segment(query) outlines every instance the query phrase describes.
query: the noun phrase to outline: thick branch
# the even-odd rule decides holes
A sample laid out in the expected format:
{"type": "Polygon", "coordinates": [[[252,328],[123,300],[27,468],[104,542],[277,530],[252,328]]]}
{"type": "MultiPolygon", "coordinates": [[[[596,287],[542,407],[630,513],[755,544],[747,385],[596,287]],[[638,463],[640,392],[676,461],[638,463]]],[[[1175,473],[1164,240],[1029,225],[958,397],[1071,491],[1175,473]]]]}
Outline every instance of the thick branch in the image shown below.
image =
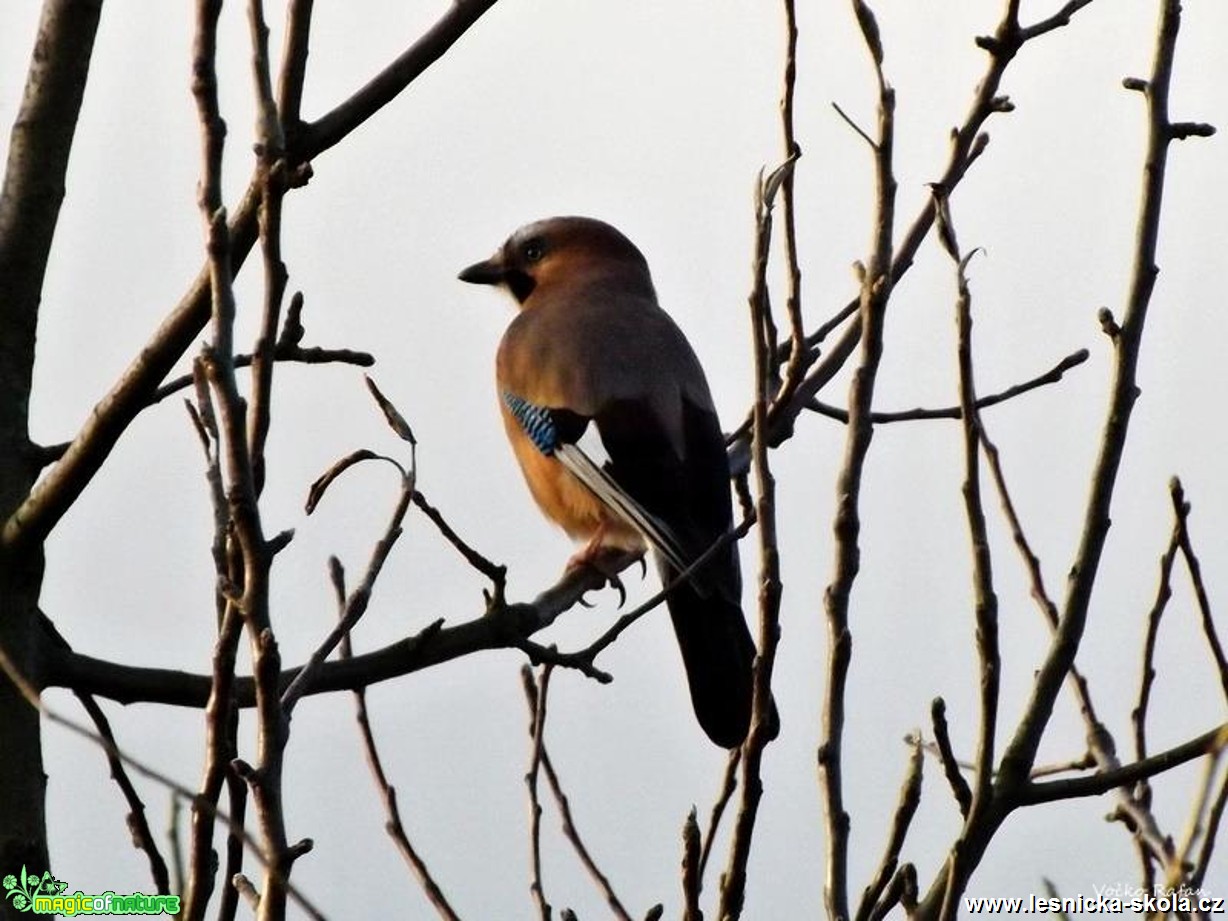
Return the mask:
{"type": "MultiPolygon", "coordinates": [[[[331,660],[321,664],[316,678],[303,691],[303,696],[365,687],[484,650],[517,648],[530,636],[553,623],[558,616],[575,605],[588,592],[604,587],[605,576],[587,567],[571,571],[532,602],[506,605],[449,628],[440,619],[416,635],[346,661],[331,660]]],[[[148,702],[199,708],[205,706],[212,678],[168,669],[135,667],[103,660],[64,650],[51,650],[47,667],[47,686],[59,686],[87,692],[123,703],[148,702]]],[[[251,707],[254,703],[254,688],[251,677],[241,677],[235,680],[234,699],[240,707],[251,707]]],[[[303,668],[299,666],[282,671],[279,684],[283,691],[303,668]]]]}

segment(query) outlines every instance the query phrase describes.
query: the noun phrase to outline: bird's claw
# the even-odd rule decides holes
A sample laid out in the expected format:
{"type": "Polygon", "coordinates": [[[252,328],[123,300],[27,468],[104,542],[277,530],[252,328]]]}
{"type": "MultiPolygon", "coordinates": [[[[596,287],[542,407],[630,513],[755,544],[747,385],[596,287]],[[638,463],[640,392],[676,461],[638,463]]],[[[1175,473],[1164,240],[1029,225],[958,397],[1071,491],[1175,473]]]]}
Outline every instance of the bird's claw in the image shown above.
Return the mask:
{"type": "MultiPolygon", "coordinates": [[[[566,569],[567,573],[582,567],[591,568],[604,578],[607,585],[618,592],[620,609],[627,601],[627,590],[619,575],[620,571],[626,564],[626,551],[615,547],[590,545],[569,560],[566,569]]],[[[639,559],[643,574],[646,574],[646,565],[642,556],[639,559]]],[[[585,608],[594,606],[581,597],[580,602],[585,608]]]]}
{"type": "MultiPolygon", "coordinates": [[[[604,571],[599,567],[590,562],[588,565],[598,572],[606,581],[606,586],[612,588],[617,591],[619,598],[618,607],[621,608],[626,603],[627,597],[626,587],[617,573],[609,573],[604,571]]],[[[585,596],[581,596],[578,603],[587,608],[592,608],[596,605],[585,600],[585,596]]]]}
{"type": "Polygon", "coordinates": [[[619,600],[618,607],[620,608],[625,604],[627,597],[626,589],[622,581],[617,574],[612,575],[607,575],[608,584],[618,592],[619,596],[619,600]]]}

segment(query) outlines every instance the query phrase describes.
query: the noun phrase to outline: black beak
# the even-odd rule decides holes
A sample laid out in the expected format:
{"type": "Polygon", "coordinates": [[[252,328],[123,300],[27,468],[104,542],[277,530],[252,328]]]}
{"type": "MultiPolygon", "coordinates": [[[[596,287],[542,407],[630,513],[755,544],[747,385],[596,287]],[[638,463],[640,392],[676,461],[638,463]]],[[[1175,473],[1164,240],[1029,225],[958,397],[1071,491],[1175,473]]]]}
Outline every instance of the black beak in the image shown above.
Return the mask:
{"type": "Polygon", "coordinates": [[[499,285],[504,283],[506,279],[506,273],[500,257],[497,255],[487,260],[476,263],[462,270],[458,276],[459,280],[467,283],[489,285],[499,285]]]}

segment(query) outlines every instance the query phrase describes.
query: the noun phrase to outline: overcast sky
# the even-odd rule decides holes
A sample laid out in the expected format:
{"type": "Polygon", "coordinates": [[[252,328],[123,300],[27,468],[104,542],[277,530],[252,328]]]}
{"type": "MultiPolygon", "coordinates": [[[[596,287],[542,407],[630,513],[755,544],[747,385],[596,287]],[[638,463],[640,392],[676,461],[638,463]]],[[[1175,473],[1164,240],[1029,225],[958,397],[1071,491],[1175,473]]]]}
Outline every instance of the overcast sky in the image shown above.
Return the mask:
{"type": "MultiPolygon", "coordinates": [[[[660,295],[705,364],[725,427],[739,423],[752,393],[747,315],[755,174],[782,158],[777,115],[784,28],[775,5],[751,2],[503,0],[399,99],[314,164],[314,180],[287,200],[284,242],[292,289],[305,293],[308,344],[369,350],[379,359],[372,375],[416,430],[420,489],[478,549],[510,567],[510,597],[526,600],[553,582],[573,548],[534,509],[503,438],[492,387],[494,348],[513,311],[509,301],[454,279],[523,222],[554,214],[585,213],[618,225],[647,255],[660,295]]],[[[1092,356],[1064,381],[985,413],[1052,594],[1060,598],[1075,547],[1107,397],[1111,353],[1096,316],[1103,305],[1120,316],[1128,283],[1145,138],[1144,101],[1120,82],[1149,72],[1158,1],[1099,0],[1063,29],[1024,48],[1002,84],[1017,110],[990,121],[991,144],[950,204],[962,246],[985,248],[971,265],[978,383],[986,393],[1031,378],[1082,347],[1092,356]]],[[[189,89],[190,5],[114,0],[105,7],[43,301],[31,426],[46,443],[68,439],[186,288],[202,262],[196,117],[189,89]]],[[[1141,392],[1081,661],[1105,720],[1126,754],[1144,624],[1171,526],[1167,479],[1180,475],[1194,509],[1190,525],[1221,620],[1228,572],[1228,427],[1223,409],[1228,186],[1223,134],[1172,147],[1156,287],[1140,371],[1141,392]]],[[[927,725],[931,698],[945,696],[957,751],[971,758],[976,736],[977,688],[958,425],[932,421],[880,427],[866,474],[862,570],[854,592],[846,754],[853,894],[858,896],[877,860],[908,755],[904,734],[927,725]]],[[[176,399],[143,414],[50,541],[42,605],[78,650],[107,658],[207,672],[212,635],[211,519],[198,443],[176,399]]],[[[413,838],[464,918],[529,919],[525,725],[517,652],[476,655],[372,689],[373,719],[413,838]]],[[[661,613],[636,625],[598,663],[616,677],[607,687],[563,671],[554,676],[548,740],[589,846],[634,914],[659,901],[677,915],[681,824],[693,803],[707,813],[725,760],[694,724],[668,622],[661,613]]],[[[773,459],[779,480],[785,594],[776,688],[785,732],[765,757],[765,791],[746,917],[814,917],[821,909],[823,838],[815,764],[825,644],[820,598],[832,568],[831,522],[844,429],[811,415],[773,459]]],[[[400,452],[352,367],[279,367],[264,528],[297,532],[275,569],[275,626],[287,662],[306,657],[335,620],[324,562],[335,552],[357,573],[397,499],[394,476],[373,466],[348,476],[310,519],[301,511],[308,484],[335,459],[358,446],[400,452]]],[[[829,103],[868,128],[874,124],[874,78],[847,3],[800,4],[798,218],[806,316],[813,328],[857,292],[852,264],[869,252],[873,188],[870,152],[829,103]]],[[[346,696],[307,700],[295,714],[286,781],[290,837],[316,840],[293,877],[329,917],[428,917],[429,908],[387,841],[346,696]]],[[[898,109],[899,229],[922,207],[986,64],[972,38],[993,30],[1002,5],[883,2],[876,4],[898,109]]],[[[1028,895],[1050,878],[1065,896],[1137,883],[1136,857],[1106,798],[1028,810],[1009,819],[968,890],[971,895],[1028,895]]],[[[54,871],[75,892],[150,888],[143,857],[129,847],[122,801],[97,750],[49,726],[44,733],[54,871]]],[[[949,259],[929,243],[892,299],[877,409],[955,404],[954,285],[949,259]]],[[[354,645],[370,650],[441,618],[459,622],[481,613],[483,584],[416,515],[382,577],[354,645]]],[[[445,4],[317,4],[304,110],[309,119],[333,107],[414,40],[445,4]]],[[[1150,740],[1157,751],[1224,721],[1224,699],[1198,634],[1187,578],[1180,576],[1164,631],[1150,740]]],[[[1172,118],[1228,126],[1228,8],[1219,0],[1188,0],[1177,55],[1172,118]]],[[[1017,720],[1048,640],[995,502],[988,505],[1001,610],[1004,726],[1017,720]]],[[[200,777],[201,713],[152,707],[110,708],[121,745],[192,787],[200,777]]],[[[226,196],[233,203],[250,175],[252,128],[245,10],[232,2],[223,13],[222,108],[229,125],[226,196]]],[[[32,0],[6,0],[0,13],[0,123],[13,122],[39,12],[32,0]]],[[[928,882],[958,828],[958,813],[933,762],[907,857],[928,882]]],[[[549,898],[589,919],[605,911],[546,811],[549,898]]],[[[576,649],[611,623],[617,599],[608,591],[564,617],[545,639],[576,649]]],[[[1189,766],[1156,785],[1157,816],[1179,836],[1201,768],[1189,766]]],[[[1040,760],[1074,759],[1084,752],[1079,714],[1064,694],[1040,760]]],[[[240,281],[241,338],[255,330],[260,285],[252,264],[240,281]]],[[[166,826],[167,794],[142,786],[155,830],[166,826]]],[[[753,613],[756,559],[746,543],[746,609],[753,613]]],[[[49,705],[80,718],[70,695],[50,691],[49,705]]],[[[281,4],[269,3],[274,49],[280,45],[281,4]]],[[[1060,4],[1024,2],[1028,22],[1060,4]]],[[[847,374],[821,396],[844,403],[847,374]]],[[[630,574],[632,601],[656,589],[630,574]]],[[[1223,850],[1208,880],[1228,880],[1223,850]]]]}

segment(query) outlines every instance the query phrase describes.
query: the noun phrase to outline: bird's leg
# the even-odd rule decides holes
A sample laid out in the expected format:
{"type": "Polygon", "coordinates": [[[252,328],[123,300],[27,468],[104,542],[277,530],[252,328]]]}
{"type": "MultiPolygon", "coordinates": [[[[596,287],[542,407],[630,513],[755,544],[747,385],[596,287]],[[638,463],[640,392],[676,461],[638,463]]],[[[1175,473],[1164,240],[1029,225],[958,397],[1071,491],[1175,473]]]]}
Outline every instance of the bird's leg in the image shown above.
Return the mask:
{"type": "Polygon", "coordinates": [[[565,571],[568,572],[586,565],[594,565],[599,558],[609,550],[602,544],[608,528],[604,521],[600,523],[585,547],[569,558],[565,571]]]}
{"type": "MultiPolygon", "coordinates": [[[[626,589],[618,575],[628,562],[628,553],[633,552],[626,548],[604,543],[608,526],[603,522],[599,526],[585,547],[570,558],[565,571],[569,573],[580,567],[591,567],[601,574],[620,595],[619,607],[626,602],[626,589]]],[[[642,552],[639,558],[643,560],[642,552]]]]}

